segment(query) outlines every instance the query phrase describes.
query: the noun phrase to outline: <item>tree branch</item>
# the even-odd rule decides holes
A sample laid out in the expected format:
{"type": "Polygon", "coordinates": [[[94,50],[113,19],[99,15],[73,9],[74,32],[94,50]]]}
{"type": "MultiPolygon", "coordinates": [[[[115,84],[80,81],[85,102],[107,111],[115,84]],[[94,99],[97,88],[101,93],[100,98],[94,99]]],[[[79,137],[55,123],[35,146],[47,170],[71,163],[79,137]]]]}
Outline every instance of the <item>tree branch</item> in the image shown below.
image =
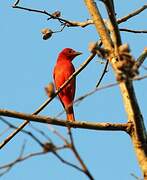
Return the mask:
{"type": "Polygon", "coordinates": [[[107,72],[107,66],[108,68],[109,61],[107,60],[102,74],[100,78],[96,84],[96,87],[97,89],[100,84],[104,76],[107,72]]]}
{"type": "Polygon", "coordinates": [[[109,30],[111,31],[112,36],[112,40],[114,44],[115,50],[119,49],[118,48],[121,44],[121,39],[119,30],[117,21],[115,16],[115,12],[113,0],[103,0],[104,3],[106,7],[110,22],[110,26],[109,30]]]}
{"type": "Polygon", "coordinates": [[[84,173],[88,176],[90,180],[94,180],[94,179],[87,167],[79,154],[76,148],[73,137],[71,129],[69,127],[68,131],[69,130],[70,143],[71,142],[69,149],[70,148],[74,154],[76,158],[79,162],[80,163],[84,173]]]}
{"type": "Polygon", "coordinates": [[[134,68],[135,69],[139,69],[140,67],[143,63],[147,56],[147,46],[142,53],[138,58],[135,63],[134,68]]]}
{"type": "Polygon", "coordinates": [[[14,4],[12,7],[14,8],[23,10],[32,12],[44,14],[50,17],[50,19],[54,19],[57,20],[62,24],[63,24],[68,27],[76,27],[80,26],[81,27],[85,27],[91,24],[93,24],[93,21],[92,20],[82,21],[84,22],[74,21],[66,20],[66,19],[59,17],[57,17],[51,14],[44,10],[33,9],[20,6],[16,5],[19,3],[17,1],[17,4],[14,4]]]}
{"type": "Polygon", "coordinates": [[[96,29],[100,36],[102,42],[105,48],[111,51],[113,48],[113,44],[108,31],[102,18],[94,0],[84,0],[88,10],[92,18],[95,25],[96,29]]]}
{"type": "Polygon", "coordinates": [[[137,15],[146,9],[147,9],[147,5],[145,5],[140,8],[125,16],[117,20],[118,24],[122,23],[133,17],[137,15]]]}
{"type": "Polygon", "coordinates": [[[8,110],[0,109],[0,116],[5,116],[9,117],[18,118],[23,120],[25,119],[29,121],[31,121],[43,123],[57,125],[67,127],[79,128],[86,129],[100,130],[117,131],[128,131],[128,128],[130,128],[130,124],[122,123],[116,124],[118,123],[100,123],[94,122],[78,121],[74,121],[74,122],[58,119],[48,117],[44,116],[36,115],[32,115],[24,113],[17,112],[8,110]]]}
{"type": "MultiPolygon", "coordinates": [[[[110,53],[108,58],[113,67],[116,78],[119,83],[121,94],[123,98],[125,110],[128,116],[128,123],[130,122],[133,126],[130,133],[139,163],[141,168],[144,175],[144,178],[147,179],[147,136],[143,118],[139,107],[134,89],[132,79],[135,75],[137,73],[133,71],[133,65],[135,64],[135,60],[133,59],[127,46],[123,45],[119,47],[119,53],[117,58],[116,54],[112,52],[113,48],[107,35],[107,33],[102,34],[103,30],[99,28],[104,28],[104,24],[102,23],[101,22],[101,17],[94,1],[95,0],[85,0],[86,4],[87,7],[92,17],[98,33],[99,33],[100,37],[103,35],[103,37],[106,40],[102,39],[103,44],[105,49],[109,49],[110,53]]],[[[108,0],[109,3],[110,0],[108,0]]]]}
{"type": "Polygon", "coordinates": [[[1,171],[2,169],[6,169],[1,173],[0,172],[0,177],[7,173],[7,172],[11,170],[12,167],[18,163],[19,163],[33,157],[46,154],[46,152],[42,151],[40,152],[30,153],[30,154],[23,156],[21,154],[17,157],[19,158],[15,158],[17,159],[7,164],[0,166],[1,171]]]}
{"type": "MultiPolygon", "coordinates": [[[[42,147],[43,147],[43,143],[30,131],[24,130],[22,128],[21,132],[28,135],[29,136],[35,141],[42,147]]],[[[8,125],[8,127],[13,129],[17,129],[17,126],[14,125],[2,117],[0,115],[0,120],[7,125],[8,125]]]]}
{"type": "Polygon", "coordinates": [[[54,155],[63,163],[76,169],[84,173],[84,171],[80,168],[74,164],[71,163],[62,158],[57,152],[53,152],[54,155]]]}
{"type": "Polygon", "coordinates": [[[134,33],[147,33],[147,30],[133,30],[125,28],[119,28],[120,31],[134,33]]]}

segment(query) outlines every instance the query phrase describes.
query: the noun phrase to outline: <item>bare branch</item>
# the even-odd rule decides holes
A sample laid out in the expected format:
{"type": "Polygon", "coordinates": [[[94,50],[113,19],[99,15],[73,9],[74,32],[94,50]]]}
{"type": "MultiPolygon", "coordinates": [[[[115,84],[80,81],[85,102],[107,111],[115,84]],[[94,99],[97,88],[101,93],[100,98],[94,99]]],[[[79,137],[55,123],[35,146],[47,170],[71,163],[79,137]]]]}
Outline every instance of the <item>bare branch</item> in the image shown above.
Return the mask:
{"type": "Polygon", "coordinates": [[[30,122],[28,121],[24,121],[21,125],[10,134],[3,142],[3,143],[0,144],[0,149],[6,144],[19,132],[30,122]]]}
{"type": "Polygon", "coordinates": [[[58,154],[56,153],[58,152],[53,152],[54,155],[62,162],[68,165],[73,167],[87,175],[91,180],[93,180],[93,179],[90,173],[84,163],[81,159],[75,147],[73,139],[71,132],[71,130],[69,127],[68,130],[71,142],[70,143],[57,131],[51,126],[49,126],[49,129],[56,135],[60,138],[62,139],[65,144],[66,148],[67,147],[73,152],[77,159],[80,163],[82,167],[82,169],[75,165],[65,160],[58,154]]]}
{"type": "Polygon", "coordinates": [[[110,26],[109,29],[111,32],[112,36],[112,40],[114,44],[115,50],[116,51],[118,51],[118,48],[121,44],[121,40],[120,33],[118,28],[118,24],[115,16],[115,12],[113,0],[105,0],[103,1],[106,7],[110,22],[110,26]]]}
{"type": "Polygon", "coordinates": [[[133,30],[125,28],[119,28],[120,31],[128,32],[133,33],[147,33],[147,30],[133,30]]]}
{"type": "Polygon", "coordinates": [[[76,169],[82,172],[83,172],[83,170],[74,164],[71,163],[62,158],[57,152],[52,153],[63,163],[76,169]]]}
{"type": "Polygon", "coordinates": [[[109,63],[109,61],[107,60],[102,74],[96,85],[96,88],[99,86],[104,76],[107,72],[107,68],[109,63]]]}
{"type": "Polygon", "coordinates": [[[139,68],[143,63],[147,56],[147,47],[146,47],[143,52],[138,58],[134,66],[134,69],[139,69],[139,68]]]}
{"type": "Polygon", "coordinates": [[[98,8],[97,7],[97,6],[94,0],[84,0],[85,4],[86,5],[88,10],[90,14],[93,19],[93,21],[95,25],[96,29],[100,36],[102,42],[104,46],[104,48],[108,49],[108,50],[112,51],[113,47],[113,44],[108,31],[105,25],[104,21],[101,16],[98,8]]]}
{"type": "Polygon", "coordinates": [[[75,27],[79,26],[82,27],[86,27],[88,25],[93,24],[93,21],[91,20],[84,21],[82,22],[74,21],[70,21],[60,17],[56,17],[44,10],[40,10],[28,8],[23,7],[16,5],[19,3],[15,4],[11,7],[15,8],[28,11],[33,12],[44,14],[50,17],[49,19],[53,19],[57,20],[62,24],[65,26],[70,27],[75,27]]]}
{"type": "Polygon", "coordinates": [[[59,133],[59,131],[58,131],[49,124],[48,129],[49,127],[49,130],[57,136],[67,145],[69,144],[66,138],[63,138],[65,137],[61,135],[63,134],[59,133]]]}
{"type": "Polygon", "coordinates": [[[70,25],[72,27],[78,27],[78,26],[83,28],[89,25],[93,24],[93,20],[89,19],[88,20],[80,22],[78,21],[69,21],[71,25],[72,23],[72,26],[70,25]]]}
{"type": "Polygon", "coordinates": [[[74,154],[76,158],[79,162],[82,168],[84,173],[88,176],[90,180],[94,180],[94,179],[87,167],[82,159],[79,154],[75,146],[75,145],[72,133],[71,129],[69,127],[68,131],[70,139],[71,144],[72,145],[68,147],[72,150],[72,151],[74,154]]]}
{"type": "MultiPolygon", "coordinates": [[[[52,124],[66,127],[81,128],[86,129],[101,130],[118,131],[127,131],[129,124],[125,124],[109,123],[100,123],[94,122],[80,121],[76,121],[72,122],[64,120],[52,118],[44,116],[36,115],[32,115],[24,113],[17,112],[8,110],[0,109],[0,115],[2,116],[6,116],[10,117],[19,118],[23,120],[26,119],[30,121],[39,122],[41,123],[52,124]]],[[[2,144],[5,142],[1,143],[2,144]]]]}
{"type": "Polygon", "coordinates": [[[7,164],[0,166],[0,169],[5,169],[1,174],[0,172],[0,176],[2,176],[7,173],[7,172],[11,170],[12,167],[18,163],[19,163],[30,158],[37,156],[46,154],[47,153],[42,151],[40,152],[31,153],[25,156],[17,156],[19,157],[15,160],[7,164]]]}
{"type": "Polygon", "coordinates": [[[43,136],[47,141],[51,142],[51,138],[43,131],[36,127],[30,123],[30,125],[29,123],[30,127],[43,136]]]}
{"type": "Polygon", "coordinates": [[[133,177],[137,180],[145,180],[142,178],[140,178],[133,173],[131,173],[132,178],[133,177]]]}
{"type": "Polygon", "coordinates": [[[147,5],[145,5],[140,8],[125,16],[117,20],[118,24],[119,24],[126,21],[131,18],[137,15],[146,9],[147,9],[147,5]]]}
{"type": "MultiPolygon", "coordinates": [[[[65,27],[58,31],[54,31],[57,32],[61,32],[66,26],[69,27],[81,27],[83,28],[89,25],[94,24],[92,19],[88,19],[88,20],[82,22],[78,21],[75,21],[67,20],[63,18],[56,16],[55,16],[52,14],[51,14],[44,10],[40,10],[28,8],[23,7],[19,6],[18,5],[20,1],[21,0],[17,0],[12,7],[15,8],[24,10],[38,13],[44,14],[50,17],[47,19],[53,19],[58,20],[61,24],[62,25],[65,27]]],[[[144,7],[139,8],[139,9],[134,11],[128,15],[123,17],[119,19],[117,19],[117,23],[119,24],[126,21],[131,18],[137,15],[143,11],[147,8],[147,5],[142,6],[144,7]]]]}
{"type": "Polygon", "coordinates": [[[15,1],[14,6],[17,6],[20,0],[16,0],[16,3],[15,1]]]}
{"type": "MultiPolygon", "coordinates": [[[[34,140],[42,147],[43,147],[43,144],[32,132],[25,130],[22,129],[21,132],[26,134],[32,138],[34,140]]],[[[9,128],[16,129],[17,129],[17,127],[5,119],[0,116],[0,120],[6,124],[7,124],[9,128]]]]}
{"type": "Polygon", "coordinates": [[[57,153],[56,154],[58,153],[55,151],[60,150],[68,147],[64,145],[65,146],[57,147],[52,144],[53,143],[48,143],[44,144],[43,151],[30,153],[24,156],[23,154],[24,154],[25,147],[26,143],[24,142],[22,146],[19,154],[17,158],[11,162],[7,164],[0,166],[1,171],[2,170],[4,169],[4,171],[0,173],[0,176],[2,176],[7,173],[7,172],[11,170],[12,167],[16,165],[16,164],[26,160],[35,156],[44,155],[50,152],[55,153],[53,154],[57,153]]]}

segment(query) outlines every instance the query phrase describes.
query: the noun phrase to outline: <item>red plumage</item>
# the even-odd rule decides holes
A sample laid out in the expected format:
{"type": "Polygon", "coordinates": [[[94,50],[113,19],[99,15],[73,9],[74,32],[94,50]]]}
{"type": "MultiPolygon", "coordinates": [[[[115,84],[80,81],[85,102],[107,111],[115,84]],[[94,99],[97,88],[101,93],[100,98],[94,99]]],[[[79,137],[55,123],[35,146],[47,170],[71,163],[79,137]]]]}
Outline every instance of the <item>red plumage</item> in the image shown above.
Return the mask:
{"type": "MultiPolygon", "coordinates": [[[[53,74],[56,90],[58,90],[65,81],[74,73],[75,69],[72,63],[72,60],[77,56],[81,54],[80,52],[76,52],[76,51],[70,48],[65,48],[60,52],[58,57],[57,60],[56,64],[54,68],[53,74]]],[[[75,95],[76,83],[75,77],[74,79],[70,81],[66,87],[64,88],[63,89],[58,95],[61,102],[66,111],[67,116],[67,120],[72,121],[74,121],[75,120],[73,108],[73,103],[75,95]]]]}

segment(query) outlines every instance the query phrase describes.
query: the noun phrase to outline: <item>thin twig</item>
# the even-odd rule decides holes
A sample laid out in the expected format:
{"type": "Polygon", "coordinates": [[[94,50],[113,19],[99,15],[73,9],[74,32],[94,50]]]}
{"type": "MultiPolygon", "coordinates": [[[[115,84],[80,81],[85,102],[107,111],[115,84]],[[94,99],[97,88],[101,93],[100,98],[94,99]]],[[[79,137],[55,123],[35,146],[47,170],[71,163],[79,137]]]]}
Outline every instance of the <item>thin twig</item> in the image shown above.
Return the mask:
{"type": "Polygon", "coordinates": [[[30,125],[29,123],[30,127],[43,136],[46,140],[50,142],[51,140],[51,138],[43,131],[36,127],[30,123],[30,125]]]}
{"type": "Polygon", "coordinates": [[[143,180],[143,178],[140,178],[133,173],[131,173],[132,178],[133,177],[137,180],[143,180]]]}
{"type": "Polygon", "coordinates": [[[22,146],[19,154],[17,158],[11,162],[7,164],[0,166],[1,171],[3,168],[4,170],[1,174],[0,172],[0,176],[4,175],[5,174],[9,171],[10,171],[12,167],[18,163],[19,163],[35,156],[41,155],[45,155],[45,154],[50,152],[57,153],[56,151],[61,150],[65,148],[66,148],[68,147],[64,145],[60,147],[55,147],[57,146],[52,145],[46,148],[49,148],[47,149],[43,149],[43,151],[30,153],[24,156],[23,156],[25,148],[26,143],[24,142],[22,146]]]}
{"type": "Polygon", "coordinates": [[[15,8],[28,11],[38,13],[44,14],[50,17],[49,19],[53,19],[57,20],[62,24],[63,24],[68,27],[75,27],[79,26],[84,27],[90,24],[92,24],[94,23],[90,20],[84,21],[86,22],[71,21],[65,19],[60,17],[56,17],[44,10],[33,9],[19,6],[17,4],[19,3],[15,4],[11,7],[15,8]]]}
{"type": "Polygon", "coordinates": [[[56,31],[52,32],[54,33],[57,33],[61,32],[65,29],[66,25],[65,23],[62,28],[60,30],[56,31]]]}
{"type": "Polygon", "coordinates": [[[57,152],[53,152],[53,153],[61,162],[74,168],[82,172],[83,172],[83,170],[74,164],[71,163],[62,158],[57,152]]]}
{"type": "Polygon", "coordinates": [[[147,30],[133,30],[125,28],[119,28],[120,31],[134,33],[147,33],[147,30]]]}
{"type": "Polygon", "coordinates": [[[139,69],[139,68],[143,63],[147,56],[147,46],[139,57],[138,57],[134,66],[134,69],[137,69],[135,70],[139,69]]]}
{"type": "Polygon", "coordinates": [[[68,128],[68,132],[70,139],[71,144],[70,148],[74,154],[76,158],[79,162],[82,168],[84,173],[88,176],[90,180],[94,180],[94,179],[87,167],[82,159],[79,154],[75,146],[74,140],[73,137],[72,132],[70,128],[68,128]]]}
{"type": "MultiPolygon", "coordinates": [[[[56,17],[44,10],[40,10],[28,8],[23,8],[25,7],[18,6],[18,4],[20,0],[17,0],[12,7],[15,8],[29,11],[39,13],[44,14],[50,17],[50,19],[55,19],[59,21],[60,23],[65,25],[69,27],[81,27],[83,28],[89,25],[94,24],[93,21],[94,20],[89,19],[85,21],[81,22],[77,21],[72,21],[64,19],[65,18],[56,17]]],[[[131,18],[137,15],[143,11],[147,8],[147,5],[142,6],[144,7],[139,8],[139,9],[134,11],[128,15],[125,16],[121,18],[117,19],[117,23],[119,24],[126,21],[131,18]]]]}
{"type": "Polygon", "coordinates": [[[69,144],[66,138],[64,138],[64,136],[52,126],[49,124],[48,126],[49,130],[57,136],[67,145],[69,144]]]}
{"type": "Polygon", "coordinates": [[[9,171],[10,171],[11,168],[18,163],[22,162],[22,161],[26,160],[35,156],[43,155],[47,153],[42,151],[40,152],[31,153],[23,157],[22,156],[20,157],[19,155],[17,159],[7,164],[0,166],[0,169],[4,169],[6,170],[1,173],[0,172],[0,176],[4,175],[5,174],[9,171]]]}
{"type": "Polygon", "coordinates": [[[53,15],[44,10],[33,9],[29,8],[22,7],[17,5],[14,5],[11,7],[15,8],[28,11],[38,13],[44,14],[52,18],[52,19],[56,19],[60,22],[69,24],[70,25],[71,24],[70,21],[68,21],[62,18],[53,16],[53,15]]]}
{"type": "Polygon", "coordinates": [[[125,16],[119,19],[117,19],[118,24],[122,23],[137,15],[146,9],[147,9],[147,5],[145,5],[140,8],[125,16]]]}
{"type": "Polygon", "coordinates": [[[20,0],[16,0],[16,3],[15,1],[14,6],[17,6],[20,0]]]}
{"type": "Polygon", "coordinates": [[[107,68],[109,63],[109,61],[107,60],[103,71],[101,76],[96,85],[96,88],[99,86],[104,76],[107,72],[107,68]]]}
{"type": "MultiPolygon", "coordinates": [[[[43,144],[32,132],[22,129],[21,132],[26,134],[32,138],[34,140],[42,147],[43,147],[43,144]]],[[[0,120],[6,124],[7,124],[9,128],[16,129],[17,129],[17,127],[8,121],[4,118],[0,116],[0,120]]]]}

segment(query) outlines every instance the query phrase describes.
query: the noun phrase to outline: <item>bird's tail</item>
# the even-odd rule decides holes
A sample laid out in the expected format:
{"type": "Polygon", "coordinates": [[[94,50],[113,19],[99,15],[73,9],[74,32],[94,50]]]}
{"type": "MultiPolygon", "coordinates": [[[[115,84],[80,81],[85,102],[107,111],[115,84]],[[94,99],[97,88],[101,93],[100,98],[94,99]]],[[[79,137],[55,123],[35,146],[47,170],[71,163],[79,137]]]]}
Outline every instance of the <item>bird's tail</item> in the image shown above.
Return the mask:
{"type": "Polygon", "coordinates": [[[71,106],[66,109],[67,119],[69,121],[75,121],[74,110],[73,111],[73,106],[71,106]]]}

